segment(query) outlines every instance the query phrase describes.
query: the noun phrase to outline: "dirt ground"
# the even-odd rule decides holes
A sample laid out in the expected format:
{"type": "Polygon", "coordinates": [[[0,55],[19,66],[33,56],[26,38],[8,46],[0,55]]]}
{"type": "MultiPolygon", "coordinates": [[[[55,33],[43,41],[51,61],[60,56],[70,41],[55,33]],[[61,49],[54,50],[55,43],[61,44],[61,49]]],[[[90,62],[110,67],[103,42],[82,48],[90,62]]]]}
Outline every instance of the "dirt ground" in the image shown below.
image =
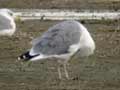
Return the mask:
{"type": "Polygon", "coordinates": [[[0,0],[0,7],[3,8],[3,7],[6,8],[26,8],[33,9],[31,8],[47,9],[51,9],[49,8],[54,9],[76,9],[80,10],[84,9],[93,10],[101,10],[105,9],[112,10],[116,10],[120,9],[120,0],[0,0]]]}
{"type": "Polygon", "coordinates": [[[54,61],[49,61],[49,60],[33,62],[30,66],[26,67],[24,62],[23,66],[20,62],[17,62],[17,57],[26,50],[30,48],[31,46],[30,42],[34,36],[34,38],[41,35],[44,32],[51,26],[56,23],[61,22],[59,21],[41,21],[38,20],[34,21],[29,21],[21,22],[17,23],[17,30],[15,34],[11,37],[0,37],[0,52],[1,50],[0,57],[0,90],[120,90],[120,37],[120,30],[116,31],[115,30],[119,29],[118,27],[119,23],[116,21],[85,21],[85,25],[88,29],[96,43],[96,47],[95,54],[89,57],[88,59],[84,58],[84,59],[80,58],[78,54],[69,61],[68,72],[69,70],[70,77],[73,79],[67,80],[68,79],[59,80],[56,66],[57,68],[57,63],[54,61]]]}

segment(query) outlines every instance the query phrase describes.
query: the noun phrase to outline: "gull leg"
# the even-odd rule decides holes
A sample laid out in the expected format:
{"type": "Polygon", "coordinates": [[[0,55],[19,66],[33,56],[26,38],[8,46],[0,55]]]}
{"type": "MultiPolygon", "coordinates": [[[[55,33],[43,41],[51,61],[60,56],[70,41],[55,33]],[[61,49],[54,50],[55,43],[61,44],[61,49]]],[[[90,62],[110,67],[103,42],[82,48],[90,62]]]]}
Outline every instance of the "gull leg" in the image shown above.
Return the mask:
{"type": "Polygon", "coordinates": [[[69,75],[66,67],[66,64],[64,64],[64,70],[66,78],[69,79],[69,75]]]}
{"type": "Polygon", "coordinates": [[[60,66],[58,66],[58,71],[59,79],[62,79],[62,74],[61,73],[60,66]]]}

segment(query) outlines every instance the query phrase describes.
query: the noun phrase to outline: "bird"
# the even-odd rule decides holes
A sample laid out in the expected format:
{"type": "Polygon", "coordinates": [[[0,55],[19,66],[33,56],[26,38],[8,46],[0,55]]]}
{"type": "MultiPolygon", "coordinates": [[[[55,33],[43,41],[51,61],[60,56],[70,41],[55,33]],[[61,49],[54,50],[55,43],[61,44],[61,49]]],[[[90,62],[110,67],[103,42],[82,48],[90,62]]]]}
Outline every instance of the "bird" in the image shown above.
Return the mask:
{"type": "Polygon", "coordinates": [[[0,11],[0,36],[11,36],[15,33],[16,29],[16,25],[15,20],[17,20],[19,17],[15,15],[13,11],[9,9],[5,8],[1,8],[0,11]]]}
{"type": "Polygon", "coordinates": [[[45,32],[40,36],[32,40],[32,45],[31,49],[28,50],[27,49],[25,53],[21,54],[18,58],[18,60],[27,61],[33,61],[49,59],[49,58],[54,59],[60,64],[57,68],[59,79],[62,79],[62,74],[61,70],[62,66],[64,68],[65,78],[69,79],[70,78],[68,72],[66,65],[67,67],[68,62],[74,54],[75,55],[79,50],[80,57],[86,57],[93,54],[95,49],[95,43],[93,39],[88,31],[86,27],[79,22],[75,20],[66,20],[68,21],[63,21],[56,24],[51,27],[45,32]]]}

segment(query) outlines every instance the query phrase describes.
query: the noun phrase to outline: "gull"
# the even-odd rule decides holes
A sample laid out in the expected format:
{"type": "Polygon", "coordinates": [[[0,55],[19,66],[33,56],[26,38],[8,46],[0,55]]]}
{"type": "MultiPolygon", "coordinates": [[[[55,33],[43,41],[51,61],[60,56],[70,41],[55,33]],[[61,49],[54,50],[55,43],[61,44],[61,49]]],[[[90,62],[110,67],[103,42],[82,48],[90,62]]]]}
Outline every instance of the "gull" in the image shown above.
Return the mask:
{"type": "Polygon", "coordinates": [[[15,19],[16,21],[18,18],[14,13],[12,10],[6,8],[2,8],[1,10],[0,8],[0,36],[12,36],[14,33],[16,29],[15,19]]]}
{"type": "Polygon", "coordinates": [[[27,61],[32,61],[43,60],[50,59],[54,59],[61,65],[58,65],[58,71],[59,79],[62,79],[61,66],[62,65],[64,69],[65,76],[68,80],[70,78],[67,70],[66,66],[68,62],[74,54],[75,55],[79,50],[80,57],[86,57],[93,54],[95,49],[95,45],[94,41],[85,26],[84,26],[80,23],[77,21],[73,20],[69,20],[67,21],[63,21],[55,25],[54,25],[47,30],[43,35],[32,40],[32,48],[28,50],[24,53],[19,56],[18,59],[18,60],[27,61]]]}

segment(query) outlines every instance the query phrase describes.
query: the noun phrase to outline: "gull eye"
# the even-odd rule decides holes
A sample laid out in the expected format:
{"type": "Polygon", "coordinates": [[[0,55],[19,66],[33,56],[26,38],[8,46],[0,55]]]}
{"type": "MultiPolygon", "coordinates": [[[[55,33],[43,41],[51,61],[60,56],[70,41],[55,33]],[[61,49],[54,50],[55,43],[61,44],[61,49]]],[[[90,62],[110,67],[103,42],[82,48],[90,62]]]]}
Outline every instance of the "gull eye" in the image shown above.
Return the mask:
{"type": "Polygon", "coordinates": [[[12,12],[8,12],[10,16],[13,16],[13,13],[12,12]]]}

